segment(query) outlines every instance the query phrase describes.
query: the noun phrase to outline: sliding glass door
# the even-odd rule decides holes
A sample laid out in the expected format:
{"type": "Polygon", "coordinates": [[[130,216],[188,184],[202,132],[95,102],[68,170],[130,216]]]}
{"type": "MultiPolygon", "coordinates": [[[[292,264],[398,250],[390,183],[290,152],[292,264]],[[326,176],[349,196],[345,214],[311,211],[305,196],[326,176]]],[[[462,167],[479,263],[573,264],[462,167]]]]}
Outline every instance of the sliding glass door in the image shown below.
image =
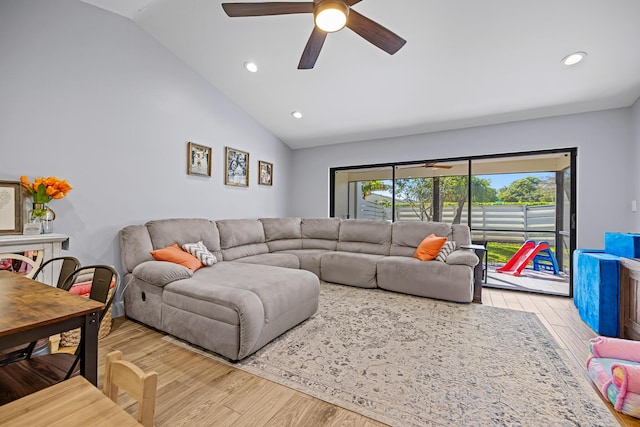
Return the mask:
{"type": "Polygon", "coordinates": [[[395,221],[442,221],[450,223],[465,223],[467,219],[467,209],[469,190],[468,180],[469,170],[469,161],[460,161],[456,162],[423,162],[415,164],[401,165],[395,167],[394,195],[395,205],[395,221]]]}
{"type": "Polygon", "coordinates": [[[369,219],[385,221],[391,221],[393,217],[392,210],[393,203],[392,199],[393,167],[374,168],[361,168],[334,172],[334,193],[333,197],[334,205],[332,216],[348,219],[369,219]]]}
{"type": "Polygon", "coordinates": [[[575,169],[576,149],[568,149],[439,160],[424,160],[381,165],[368,165],[331,169],[331,216],[389,221],[439,221],[451,224],[466,224],[470,226],[473,241],[487,246],[487,272],[484,285],[505,288],[565,295],[572,295],[569,279],[571,275],[571,253],[575,246],[576,208],[575,199],[575,169]],[[535,245],[535,254],[524,254],[522,249],[531,244],[535,245]],[[507,263],[510,267],[507,273],[501,271],[507,263]]]}

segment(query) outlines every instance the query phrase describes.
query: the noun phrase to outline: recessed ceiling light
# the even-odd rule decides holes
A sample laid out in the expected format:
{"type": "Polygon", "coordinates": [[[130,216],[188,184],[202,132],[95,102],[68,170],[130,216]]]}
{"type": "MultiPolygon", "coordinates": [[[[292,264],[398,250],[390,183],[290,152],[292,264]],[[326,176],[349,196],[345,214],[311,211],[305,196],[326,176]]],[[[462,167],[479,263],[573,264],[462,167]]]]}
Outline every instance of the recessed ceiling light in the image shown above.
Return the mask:
{"type": "Polygon", "coordinates": [[[258,69],[257,65],[253,62],[248,61],[244,63],[244,68],[248,71],[254,73],[258,71],[258,69]]]}
{"type": "Polygon", "coordinates": [[[563,58],[562,62],[564,63],[562,64],[569,66],[574,65],[580,62],[587,56],[586,52],[580,51],[576,52],[574,52],[570,54],[563,58]]]}
{"type": "Polygon", "coordinates": [[[295,118],[298,119],[302,118],[302,113],[298,111],[294,111],[290,114],[295,118]]]}

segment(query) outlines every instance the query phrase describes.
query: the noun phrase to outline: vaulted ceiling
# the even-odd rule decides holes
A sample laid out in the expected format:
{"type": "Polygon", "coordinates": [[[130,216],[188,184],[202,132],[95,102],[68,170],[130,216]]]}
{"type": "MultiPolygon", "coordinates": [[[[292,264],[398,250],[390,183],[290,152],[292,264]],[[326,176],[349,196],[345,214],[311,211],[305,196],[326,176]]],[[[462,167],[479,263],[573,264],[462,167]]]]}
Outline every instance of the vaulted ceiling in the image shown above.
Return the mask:
{"type": "Polygon", "coordinates": [[[313,28],[313,14],[229,18],[221,8],[222,1],[202,0],[83,0],[131,19],[289,146],[299,148],[427,132],[629,106],[640,96],[640,0],[544,0],[525,2],[509,0],[362,0],[352,8],[403,37],[408,43],[394,55],[387,54],[348,29],[329,34],[313,70],[297,70],[298,62],[313,28]],[[585,61],[570,67],[562,64],[561,59],[573,51],[586,51],[585,61]],[[259,71],[251,74],[242,67],[246,61],[256,62],[259,71]],[[300,120],[291,116],[292,111],[302,112],[300,120]]]}

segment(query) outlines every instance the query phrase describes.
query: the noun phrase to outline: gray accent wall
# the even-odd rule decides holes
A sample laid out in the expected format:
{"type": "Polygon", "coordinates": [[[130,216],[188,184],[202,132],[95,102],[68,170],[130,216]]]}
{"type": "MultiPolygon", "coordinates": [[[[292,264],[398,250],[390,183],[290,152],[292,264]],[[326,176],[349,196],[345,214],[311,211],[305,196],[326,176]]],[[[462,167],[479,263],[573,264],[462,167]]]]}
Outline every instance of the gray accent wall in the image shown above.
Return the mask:
{"type": "Polygon", "coordinates": [[[18,180],[21,174],[30,178],[54,175],[68,180],[74,188],[67,197],[50,203],[57,214],[53,231],[70,235],[70,254],[79,257],[83,264],[104,263],[120,266],[118,229],[130,224],[140,224],[152,219],[173,217],[250,218],[286,215],[289,195],[291,150],[130,20],[76,0],[0,0],[0,180],[18,180]],[[248,188],[224,186],[224,146],[230,146],[250,153],[250,184],[248,188]],[[186,175],[187,141],[213,147],[213,172],[211,178],[186,175]],[[259,159],[274,163],[273,187],[258,186],[257,163],[259,159]]]}
{"type": "MultiPolygon", "coordinates": [[[[578,147],[578,232],[577,237],[578,247],[593,248],[603,248],[605,231],[625,231],[629,230],[630,158],[634,153],[631,108],[603,111],[440,132],[403,137],[374,140],[297,150],[293,154],[293,175],[297,177],[293,185],[291,215],[303,217],[314,217],[328,215],[329,195],[329,168],[334,167],[429,159],[437,159],[550,149],[578,147]]],[[[637,160],[638,141],[636,136],[635,151],[637,160]]]]}

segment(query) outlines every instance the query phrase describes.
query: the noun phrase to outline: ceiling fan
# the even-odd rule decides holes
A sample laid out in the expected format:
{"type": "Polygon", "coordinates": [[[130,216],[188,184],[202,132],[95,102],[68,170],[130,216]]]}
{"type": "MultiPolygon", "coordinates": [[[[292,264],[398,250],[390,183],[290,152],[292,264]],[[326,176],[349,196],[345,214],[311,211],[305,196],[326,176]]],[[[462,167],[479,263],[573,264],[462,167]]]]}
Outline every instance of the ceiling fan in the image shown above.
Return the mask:
{"type": "Polygon", "coordinates": [[[313,13],[315,25],[299,62],[298,69],[312,69],[315,64],[328,33],[338,31],[346,26],[377,47],[392,55],[398,51],[407,41],[386,28],[355,11],[351,7],[363,0],[315,0],[308,2],[274,2],[252,3],[223,3],[222,7],[229,17],[263,16],[305,13],[313,13]]]}
{"type": "Polygon", "coordinates": [[[435,169],[433,170],[442,169],[450,169],[454,166],[444,164],[432,163],[426,163],[422,164],[413,164],[405,166],[401,166],[397,168],[404,169],[422,168],[435,169]]]}
{"type": "Polygon", "coordinates": [[[450,165],[445,165],[434,163],[427,163],[423,165],[424,168],[443,169],[450,169],[453,167],[450,165]]]}

